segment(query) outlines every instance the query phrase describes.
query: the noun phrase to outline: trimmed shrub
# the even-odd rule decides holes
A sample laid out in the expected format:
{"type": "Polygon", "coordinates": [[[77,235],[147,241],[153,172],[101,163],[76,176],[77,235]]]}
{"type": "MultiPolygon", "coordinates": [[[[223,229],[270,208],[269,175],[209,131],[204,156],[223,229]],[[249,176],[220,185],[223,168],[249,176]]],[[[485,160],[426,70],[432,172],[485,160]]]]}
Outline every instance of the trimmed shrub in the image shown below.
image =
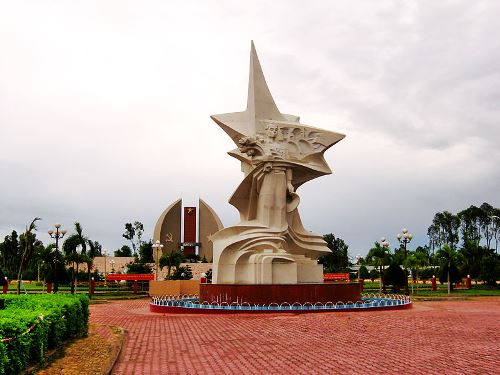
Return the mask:
{"type": "Polygon", "coordinates": [[[23,372],[30,363],[44,364],[46,351],[60,346],[66,341],[72,338],[86,336],[88,331],[88,320],[89,314],[87,297],[83,295],[5,295],[6,309],[0,311],[0,374],[17,374],[23,372]]]}

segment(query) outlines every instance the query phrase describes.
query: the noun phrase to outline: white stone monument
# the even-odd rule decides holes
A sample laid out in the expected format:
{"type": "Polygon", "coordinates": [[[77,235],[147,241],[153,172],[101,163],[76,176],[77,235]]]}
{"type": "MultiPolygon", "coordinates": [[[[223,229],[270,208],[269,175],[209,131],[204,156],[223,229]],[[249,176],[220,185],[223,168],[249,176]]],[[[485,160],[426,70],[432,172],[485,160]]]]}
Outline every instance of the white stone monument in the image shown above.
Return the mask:
{"type": "Polygon", "coordinates": [[[228,153],[240,161],[244,179],[228,201],[240,212],[240,223],[221,230],[212,236],[214,265],[212,283],[217,284],[290,284],[323,282],[323,270],[316,260],[330,251],[321,236],[304,229],[298,211],[300,199],[296,191],[304,182],[332,173],[323,156],[326,150],[346,136],[341,134],[301,124],[298,116],[279,113],[267,85],[252,41],[247,109],[241,112],[213,115],[212,118],[231,138],[238,147],[228,153]]]}

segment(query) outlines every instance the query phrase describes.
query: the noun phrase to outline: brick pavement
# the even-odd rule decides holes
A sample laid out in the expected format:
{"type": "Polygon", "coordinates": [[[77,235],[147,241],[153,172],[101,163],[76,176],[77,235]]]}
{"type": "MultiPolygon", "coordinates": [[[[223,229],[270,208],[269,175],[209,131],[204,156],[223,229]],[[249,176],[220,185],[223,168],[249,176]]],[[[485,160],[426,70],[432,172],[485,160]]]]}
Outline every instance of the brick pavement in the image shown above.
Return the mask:
{"type": "Polygon", "coordinates": [[[251,315],[166,315],[149,313],[147,300],[121,301],[91,306],[91,321],[121,326],[128,331],[127,340],[113,374],[350,374],[500,374],[500,298],[482,298],[466,301],[417,302],[413,308],[408,310],[369,312],[342,312],[295,315],[291,314],[251,315]]]}

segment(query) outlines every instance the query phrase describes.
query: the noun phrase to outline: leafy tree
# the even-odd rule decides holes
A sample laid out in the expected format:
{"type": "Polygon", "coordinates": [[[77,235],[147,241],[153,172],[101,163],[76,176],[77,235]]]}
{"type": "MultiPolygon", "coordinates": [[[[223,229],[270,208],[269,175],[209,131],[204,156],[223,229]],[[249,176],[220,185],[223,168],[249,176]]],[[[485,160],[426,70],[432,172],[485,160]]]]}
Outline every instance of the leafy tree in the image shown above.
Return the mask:
{"type": "Polygon", "coordinates": [[[361,265],[359,269],[359,274],[361,279],[368,279],[370,276],[369,272],[366,266],[365,265],[361,265]]]}
{"type": "Polygon", "coordinates": [[[478,245],[476,241],[466,240],[460,250],[462,256],[463,264],[461,268],[463,273],[469,275],[474,279],[478,277],[480,273],[481,269],[481,262],[484,256],[489,252],[483,247],[478,245]]]}
{"type": "Polygon", "coordinates": [[[374,280],[380,277],[380,275],[379,271],[376,270],[378,269],[373,268],[373,269],[369,271],[369,278],[370,278],[373,283],[374,281],[374,280]]]}
{"type": "Polygon", "coordinates": [[[136,262],[135,261],[128,264],[127,265],[127,273],[130,274],[148,274],[152,273],[152,267],[150,264],[146,263],[136,262]]]}
{"type": "Polygon", "coordinates": [[[124,245],[119,249],[114,251],[114,256],[117,257],[131,257],[132,255],[132,251],[130,247],[126,245],[124,245]]]}
{"type": "Polygon", "coordinates": [[[341,239],[330,233],[331,234],[324,235],[323,238],[327,244],[327,246],[332,252],[319,258],[319,263],[324,265],[323,266],[327,273],[348,272],[350,267],[348,252],[348,245],[341,239]]]}
{"type": "Polygon", "coordinates": [[[0,245],[0,251],[1,267],[4,271],[9,279],[13,279],[16,277],[19,266],[21,256],[21,252],[20,247],[18,233],[14,230],[10,235],[5,236],[4,241],[0,245]]]}
{"type": "Polygon", "coordinates": [[[368,263],[375,267],[379,267],[379,274],[381,275],[380,282],[380,294],[384,288],[385,291],[385,279],[383,271],[385,265],[389,263],[391,259],[391,255],[389,249],[383,246],[379,242],[375,242],[373,247],[368,253],[366,258],[368,263]]]}
{"type": "Polygon", "coordinates": [[[403,263],[406,269],[410,269],[415,273],[415,277],[417,281],[417,291],[419,286],[418,282],[419,280],[419,271],[423,268],[429,265],[429,258],[426,252],[421,248],[421,250],[410,253],[406,259],[403,263]]]}
{"type": "Polygon", "coordinates": [[[179,268],[181,263],[183,262],[184,258],[183,254],[177,251],[173,251],[171,252],[165,252],[161,257],[159,261],[159,265],[160,269],[167,267],[167,277],[165,278],[169,279],[171,276],[172,267],[175,271],[179,268]]]}
{"type": "Polygon", "coordinates": [[[153,253],[153,248],[152,246],[153,244],[151,240],[150,241],[141,243],[140,246],[139,250],[139,254],[141,262],[146,263],[152,263],[154,262],[153,253]]]}
{"type": "Polygon", "coordinates": [[[39,218],[34,218],[30,224],[30,225],[26,227],[26,231],[22,237],[23,247],[22,245],[23,250],[20,262],[18,276],[17,294],[20,294],[20,288],[22,277],[22,273],[24,268],[30,261],[32,257],[34,250],[35,246],[43,246],[39,240],[37,244],[36,235],[32,232],[37,229],[36,224],[37,221],[42,220],[39,218]]]}
{"type": "Polygon", "coordinates": [[[391,263],[391,264],[385,271],[383,275],[384,280],[387,285],[392,285],[392,289],[394,292],[399,291],[402,287],[406,285],[405,281],[406,277],[405,273],[399,265],[395,263],[391,263]]]}
{"type": "Polygon", "coordinates": [[[495,234],[495,227],[493,217],[495,213],[495,209],[489,204],[485,202],[480,206],[481,214],[479,218],[479,224],[482,234],[485,239],[486,243],[486,247],[489,251],[491,242],[495,234]]]}
{"type": "Polygon", "coordinates": [[[491,252],[491,253],[484,257],[481,262],[481,271],[479,275],[480,280],[485,281],[488,285],[495,286],[498,279],[500,279],[500,256],[491,252]]]}
{"type": "Polygon", "coordinates": [[[426,267],[428,268],[423,268],[420,272],[420,279],[425,281],[430,279],[436,274],[436,270],[432,267],[426,267]]]}
{"type": "Polygon", "coordinates": [[[431,240],[431,246],[441,248],[444,244],[448,244],[454,250],[459,241],[459,230],[461,223],[459,216],[455,215],[448,211],[443,211],[435,214],[432,224],[428,229],[428,235],[431,240]]]}
{"type": "Polygon", "coordinates": [[[92,277],[92,273],[91,270],[93,266],[94,260],[96,256],[101,256],[102,254],[102,246],[99,242],[91,240],[88,240],[88,246],[89,244],[88,251],[84,254],[83,258],[83,260],[87,265],[87,278],[89,285],[89,294],[90,292],[90,285],[92,277]]]}
{"type": "Polygon", "coordinates": [[[445,244],[436,254],[438,258],[440,258],[442,262],[441,271],[440,282],[442,279],[443,274],[446,274],[446,278],[448,286],[448,294],[452,293],[451,292],[452,285],[451,283],[455,281],[460,281],[460,275],[456,266],[456,264],[460,257],[460,254],[454,249],[447,244],[445,244]]]}
{"type": "Polygon", "coordinates": [[[181,266],[176,269],[174,273],[171,277],[172,280],[189,280],[193,277],[191,268],[188,266],[181,266]]]}
{"type": "Polygon", "coordinates": [[[76,275],[78,271],[79,264],[84,262],[87,249],[88,238],[83,235],[83,230],[81,225],[79,222],[75,222],[74,225],[75,229],[75,233],[71,235],[67,238],[63,244],[63,251],[65,255],[66,264],[67,263],[71,265],[71,292],[73,295],[75,291],[76,275]],[[80,247],[81,250],[80,253],[76,250],[80,247]],[[75,269],[75,263],[76,265],[76,272],[75,269]]]}
{"type": "Polygon", "coordinates": [[[207,280],[207,283],[211,283],[212,281],[212,270],[211,268],[206,272],[206,276],[205,276],[207,280]]]}
{"type": "Polygon", "coordinates": [[[462,235],[462,239],[464,243],[469,241],[474,242],[479,246],[480,240],[481,238],[480,221],[481,216],[484,214],[481,209],[473,205],[470,206],[470,207],[458,213],[458,216],[460,220],[460,228],[462,235]]]}
{"type": "Polygon", "coordinates": [[[122,236],[126,239],[130,241],[132,246],[134,256],[137,256],[137,251],[140,247],[142,243],[142,237],[144,230],[143,224],[138,221],[133,222],[135,223],[125,223],[125,231],[122,236]]]}

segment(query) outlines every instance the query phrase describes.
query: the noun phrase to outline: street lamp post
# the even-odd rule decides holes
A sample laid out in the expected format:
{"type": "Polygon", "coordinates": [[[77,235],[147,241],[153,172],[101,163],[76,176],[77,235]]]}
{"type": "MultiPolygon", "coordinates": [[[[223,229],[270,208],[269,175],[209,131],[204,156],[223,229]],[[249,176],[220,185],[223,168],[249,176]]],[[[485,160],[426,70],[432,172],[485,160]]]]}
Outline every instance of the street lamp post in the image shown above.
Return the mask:
{"type": "Polygon", "coordinates": [[[165,245],[161,244],[159,240],[156,240],[154,244],[152,245],[154,252],[155,264],[156,268],[155,269],[155,280],[158,281],[158,277],[159,261],[160,257],[159,253],[161,250],[161,253],[164,246],[165,245]]]}
{"type": "MultiPolygon", "coordinates": [[[[52,229],[48,229],[48,233],[51,238],[55,239],[55,246],[56,244],[55,252],[56,252],[55,256],[57,257],[59,250],[58,245],[59,247],[59,240],[62,239],[67,232],[67,230],[63,229],[61,229],[61,224],[57,223],[55,225],[54,223],[55,231],[52,229]]],[[[57,271],[56,266],[57,260],[55,257],[54,264],[54,293],[58,292],[57,271]]]]}
{"type": "MultiPolygon", "coordinates": [[[[413,235],[407,231],[409,230],[405,228],[403,229],[402,230],[402,235],[401,233],[397,234],[397,238],[400,243],[404,246],[404,259],[406,262],[407,256],[407,244],[412,241],[413,235]]],[[[406,265],[405,267],[405,294],[409,296],[408,281],[408,271],[406,265]]]]}
{"type": "Polygon", "coordinates": [[[79,263],[77,262],[80,260],[79,257],[81,254],[83,248],[81,244],[76,247],[77,260],[76,263],[76,269],[74,283],[74,290],[75,294],[77,292],[78,274],[79,263]]]}
{"type": "Polygon", "coordinates": [[[103,251],[104,259],[104,286],[107,287],[106,269],[107,257],[107,250],[104,249],[103,251]]]}
{"type": "Polygon", "coordinates": [[[381,239],[381,243],[382,249],[383,251],[381,255],[382,257],[380,261],[381,261],[381,265],[380,282],[380,293],[382,293],[382,284],[383,286],[383,292],[386,293],[385,282],[384,278],[383,277],[384,267],[385,265],[383,264],[385,256],[385,251],[389,248],[389,244],[385,237],[382,237],[381,239]]]}

